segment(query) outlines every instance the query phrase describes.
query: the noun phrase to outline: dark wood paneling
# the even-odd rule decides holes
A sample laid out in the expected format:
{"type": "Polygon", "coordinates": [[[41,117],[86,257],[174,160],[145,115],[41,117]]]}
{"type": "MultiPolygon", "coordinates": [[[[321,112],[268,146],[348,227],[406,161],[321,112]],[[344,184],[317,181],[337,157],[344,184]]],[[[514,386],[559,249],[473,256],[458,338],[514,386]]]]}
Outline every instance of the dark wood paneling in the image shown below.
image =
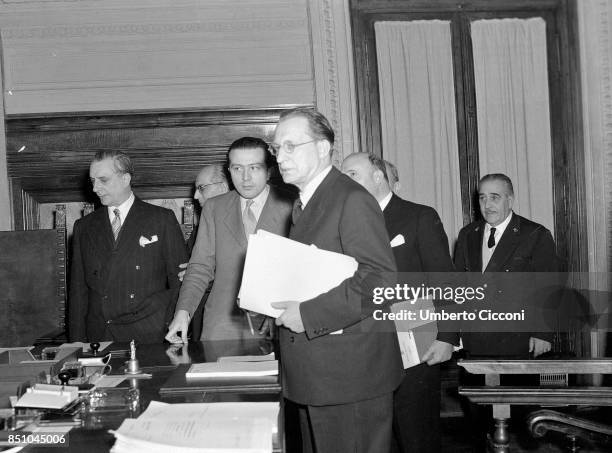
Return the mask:
{"type": "Polygon", "coordinates": [[[242,136],[266,137],[272,131],[282,108],[267,108],[248,110],[243,109],[148,112],[115,112],[34,116],[11,116],[6,120],[7,140],[7,164],[13,199],[13,206],[16,230],[35,226],[27,212],[24,200],[32,199],[35,203],[98,201],[89,184],[88,173],[91,160],[97,151],[111,149],[128,152],[134,163],[135,173],[133,180],[134,193],[145,199],[190,197],[193,193],[193,182],[199,170],[206,164],[225,162],[227,149],[231,142],[242,136]]]}

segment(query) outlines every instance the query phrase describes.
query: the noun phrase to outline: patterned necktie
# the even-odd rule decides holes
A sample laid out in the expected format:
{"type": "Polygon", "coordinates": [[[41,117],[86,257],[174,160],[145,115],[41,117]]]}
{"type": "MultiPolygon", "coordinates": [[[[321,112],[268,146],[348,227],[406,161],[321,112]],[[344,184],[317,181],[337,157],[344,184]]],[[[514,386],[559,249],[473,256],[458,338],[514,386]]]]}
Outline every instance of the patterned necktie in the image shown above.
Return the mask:
{"type": "Polygon", "coordinates": [[[252,206],[254,202],[251,198],[246,203],[245,208],[243,212],[242,217],[245,233],[248,240],[250,234],[254,234],[256,228],[257,222],[253,211],[252,206]]]}
{"type": "Polygon", "coordinates": [[[490,230],[490,236],[489,236],[487,244],[488,248],[491,248],[495,246],[495,234],[496,228],[492,227],[490,230]]]}
{"type": "Polygon", "coordinates": [[[297,222],[303,211],[303,206],[301,201],[302,200],[298,198],[294,204],[292,212],[292,222],[294,226],[297,222]]]}
{"type": "Polygon", "coordinates": [[[111,224],[113,235],[116,242],[117,239],[122,225],[121,224],[120,212],[118,208],[113,209],[114,216],[115,215],[111,224]]]}

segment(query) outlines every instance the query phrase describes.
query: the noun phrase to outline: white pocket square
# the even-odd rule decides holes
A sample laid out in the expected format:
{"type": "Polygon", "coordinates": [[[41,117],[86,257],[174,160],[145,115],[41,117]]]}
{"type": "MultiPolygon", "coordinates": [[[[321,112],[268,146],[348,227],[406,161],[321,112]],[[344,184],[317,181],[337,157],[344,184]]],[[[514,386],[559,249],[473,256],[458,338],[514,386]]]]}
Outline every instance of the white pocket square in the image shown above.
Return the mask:
{"type": "Polygon", "coordinates": [[[139,244],[141,247],[145,247],[145,246],[153,243],[158,241],[158,236],[156,235],[154,235],[150,238],[152,239],[148,239],[144,236],[141,236],[139,240],[139,244]]]}
{"type": "Polygon", "coordinates": [[[405,239],[403,235],[401,234],[399,234],[393,238],[390,243],[391,247],[396,247],[401,245],[405,243],[405,239]]]}

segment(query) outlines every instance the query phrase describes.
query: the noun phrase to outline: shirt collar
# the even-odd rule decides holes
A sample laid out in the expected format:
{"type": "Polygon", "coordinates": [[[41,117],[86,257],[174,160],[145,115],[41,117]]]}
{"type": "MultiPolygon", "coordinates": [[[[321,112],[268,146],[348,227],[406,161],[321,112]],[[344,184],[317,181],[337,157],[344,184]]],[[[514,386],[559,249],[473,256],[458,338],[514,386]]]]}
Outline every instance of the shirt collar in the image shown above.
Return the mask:
{"type": "Polygon", "coordinates": [[[108,210],[109,219],[112,221],[115,217],[114,210],[119,208],[120,214],[121,222],[124,222],[134,202],[135,197],[132,191],[127,200],[118,206],[110,206],[107,208],[108,210]]]}
{"type": "MultiPolygon", "coordinates": [[[[513,216],[513,212],[511,211],[510,213],[502,223],[496,226],[495,237],[498,238],[502,236],[503,234],[513,216]]],[[[490,224],[486,223],[485,224],[485,238],[486,236],[487,238],[490,233],[491,228],[493,228],[490,224]]]]}
{"type": "MultiPolygon", "coordinates": [[[[257,196],[252,199],[254,203],[250,206],[255,216],[256,220],[258,220],[262,210],[267,200],[268,194],[269,196],[270,188],[267,184],[264,189],[257,196]]],[[[240,200],[241,212],[243,212],[246,206],[248,199],[244,198],[245,197],[240,196],[240,200]]]]}
{"type": "Polygon", "coordinates": [[[302,203],[302,207],[304,208],[312,197],[315,191],[332,169],[332,165],[331,164],[324,169],[318,174],[309,182],[305,186],[300,192],[300,199],[302,203]]]}
{"type": "Polygon", "coordinates": [[[381,210],[385,211],[384,210],[388,205],[392,197],[393,193],[394,192],[389,191],[389,192],[383,199],[379,201],[379,203],[381,210]]]}

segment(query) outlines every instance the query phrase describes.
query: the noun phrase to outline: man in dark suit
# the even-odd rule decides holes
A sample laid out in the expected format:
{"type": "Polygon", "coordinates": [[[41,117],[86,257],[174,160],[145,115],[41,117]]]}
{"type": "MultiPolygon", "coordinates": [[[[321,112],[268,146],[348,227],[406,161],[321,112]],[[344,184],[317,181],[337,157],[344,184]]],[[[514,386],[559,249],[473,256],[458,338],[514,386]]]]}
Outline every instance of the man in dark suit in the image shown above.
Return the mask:
{"type": "MultiPolygon", "coordinates": [[[[502,273],[503,281],[508,281],[505,289],[497,289],[495,298],[507,306],[517,299],[516,291],[527,287],[534,282],[523,273],[544,272],[555,272],[559,270],[559,265],[555,250],[555,246],[551,233],[543,226],[513,213],[514,192],[511,180],[505,174],[488,174],[479,181],[479,204],[483,219],[469,224],[460,231],[455,252],[455,267],[459,271],[482,273],[484,281],[495,278],[495,273],[502,273]],[[518,273],[515,280],[508,273],[518,273]]],[[[496,356],[525,356],[531,352],[535,357],[551,350],[550,335],[528,332],[473,332],[467,331],[462,333],[463,346],[471,355],[496,356]]]]}
{"type": "Polygon", "coordinates": [[[141,343],[161,342],[175,304],[180,284],[177,274],[179,264],[187,259],[185,244],[177,219],[172,211],[146,203],[134,196],[131,189],[131,182],[134,171],[130,158],[121,151],[103,151],[96,154],[90,168],[90,179],[94,190],[104,207],[77,221],[73,234],[69,307],[69,335],[72,341],[98,341],[102,340],[129,341],[133,339],[141,343]]]}
{"type": "MultiPolygon", "coordinates": [[[[410,276],[418,278],[416,273],[422,273],[422,278],[427,280],[427,273],[442,272],[452,272],[454,269],[449,252],[448,240],[441,221],[436,211],[431,207],[414,203],[401,199],[391,191],[386,162],[375,156],[365,153],[354,153],[345,158],[342,164],[342,171],[367,189],[377,200],[383,212],[389,240],[393,250],[398,272],[415,273],[410,276]]],[[[439,363],[451,358],[454,343],[458,345],[458,334],[440,332],[437,338],[423,357],[424,363],[406,369],[404,379],[394,395],[394,409],[393,430],[396,447],[402,452],[426,453],[439,451],[440,447],[440,368],[439,363]]]]}
{"type": "Polygon", "coordinates": [[[196,241],[182,285],[174,318],[165,339],[173,343],[187,342],[187,329],[188,323],[210,282],[214,280],[210,294],[204,306],[201,340],[238,339],[256,339],[267,335],[262,328],[266,317],[242,311],[238,306],[237,302],[249,235],[260,229],[284,236],[288,235],[293,199],[293,195],[268,184],[273,160],[264,141],[258,138],[244,137],[233,142],[228,151],[228,167],[235,190],[207,200],[203,205],[196,241]]]}
{"type": "Polygon", "coordinates": [[[280,335],[283,393],[286,398],[298,404],[304,451],[321,453],[356,452],[381,453],[389,450],[391,438],[393,393],[403,374],[398,343],[392,324],[373,320],[372,288],[394,285],[395,265],[379,207],[365,189],[332,167],[331,161],[334,133],[326,117],[312,109],[300,108],[282,113],[274,133],[274,141],[271,145],[284,181],[298,187],[300,194],[295,206],[290,238],[326,250],[352,256],[359,263],[356,273],[333,289],[312,299],[302,302],[290,301],[273,303],[274,307],[284,310],[275,322],[281,326],[280,335]]]}

